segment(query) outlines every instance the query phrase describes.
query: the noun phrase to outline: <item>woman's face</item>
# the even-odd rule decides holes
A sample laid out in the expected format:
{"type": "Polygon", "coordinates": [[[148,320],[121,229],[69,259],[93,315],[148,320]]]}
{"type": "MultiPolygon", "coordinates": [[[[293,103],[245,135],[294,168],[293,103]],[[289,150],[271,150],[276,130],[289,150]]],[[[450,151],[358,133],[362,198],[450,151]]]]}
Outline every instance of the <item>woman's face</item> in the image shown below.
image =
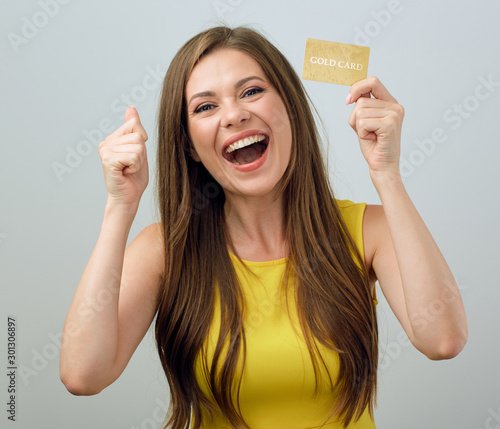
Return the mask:
{"type": "Polygon", "coordinates": [[[262,196],[271,192],[284,174],[290,159],[292,135],[286,108],[276,90],[270,82],[257,62],[249,55],[239,50],[223,48],[217,50],[202,58],[194,68],[187,82],[185,92],[187,106],[188,132],[192,143],[191,156],[197,161],[201,161],[218,183],[224,188],[226,195],[231,194],[242,196],[262,196]]]}

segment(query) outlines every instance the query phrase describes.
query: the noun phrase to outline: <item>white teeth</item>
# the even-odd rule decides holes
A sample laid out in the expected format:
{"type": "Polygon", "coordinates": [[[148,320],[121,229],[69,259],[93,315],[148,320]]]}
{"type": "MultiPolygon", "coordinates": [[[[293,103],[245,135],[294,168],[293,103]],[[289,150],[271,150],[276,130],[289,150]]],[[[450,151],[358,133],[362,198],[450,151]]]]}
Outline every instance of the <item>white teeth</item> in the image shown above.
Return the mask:
{"type": "Polygon", "coordinates": [[[226,153],[230,153],[234,151],[235,150],[245,147],[257,142],[261,141],[265,139],[265,135],[255,135],[257,136],[252,136],[235,142],[227,147],[225,151],[226,153]]]}

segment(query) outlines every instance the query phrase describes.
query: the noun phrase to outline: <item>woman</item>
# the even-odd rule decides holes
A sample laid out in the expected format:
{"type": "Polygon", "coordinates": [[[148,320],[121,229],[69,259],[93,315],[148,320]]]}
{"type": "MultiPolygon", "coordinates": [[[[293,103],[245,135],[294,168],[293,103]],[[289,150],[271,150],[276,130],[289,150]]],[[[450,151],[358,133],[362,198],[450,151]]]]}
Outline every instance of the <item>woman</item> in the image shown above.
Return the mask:
{"type": "Polygon", "coordinates": [[[399,172],[400,137],[404,110],[376,78],[363,79],[352,86],[345,104],[356,103],[348,122],[356,133],[382,206],[335,199],[327,177],[309,101],[299,78],[283,55],[261,35],[251,29],[216,27],[194,37],[179,50],[165,76],[158,120],[157,188],[161,222],[146,227],[125,250],[128,234],[149,175],[144,141],[149,139],[133,106],[127,109],[125,123],[99,145],[108,195],[103,224],[96,246],[79,284],[65,324],[61,350],[61,379],[72,394],[94,395],[118,379],[154,318],[158,352],[171,389],[171,408],[167,425],[176,428],[192,427],[313,428],[374,428],[373,410],[376,394],[378,351],[375,287],[377,279],[386,298],[413,345],[432,360],[456,357],[467,341],[467,322],[457,285],[441,253],[404,189],[399,172]],[[430,319],[426,311],[438,301],[441,310],[430,319]]]}

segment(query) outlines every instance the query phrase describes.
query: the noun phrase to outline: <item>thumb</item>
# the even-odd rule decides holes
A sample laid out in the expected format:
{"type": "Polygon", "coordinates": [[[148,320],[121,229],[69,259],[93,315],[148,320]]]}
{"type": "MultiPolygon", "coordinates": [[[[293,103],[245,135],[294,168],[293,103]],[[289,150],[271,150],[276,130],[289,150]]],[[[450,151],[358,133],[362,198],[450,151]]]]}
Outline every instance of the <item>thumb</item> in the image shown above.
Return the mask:
{"type": "Polygon", "coordinates": [[[139,115],[135,107],[131,105],[129,105],[125,113],[125,118],[124,122],[127,122],[130,118],[135,117],[137,117],[139,120],[139,115]]]}

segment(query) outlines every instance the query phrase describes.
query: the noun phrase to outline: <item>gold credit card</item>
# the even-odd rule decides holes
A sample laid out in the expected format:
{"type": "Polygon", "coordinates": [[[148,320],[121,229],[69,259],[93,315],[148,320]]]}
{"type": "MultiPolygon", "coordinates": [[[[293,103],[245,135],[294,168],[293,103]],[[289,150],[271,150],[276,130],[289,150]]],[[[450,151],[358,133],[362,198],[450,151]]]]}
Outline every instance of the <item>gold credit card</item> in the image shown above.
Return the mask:
{"type": "Polygon", "coordinates": [[[306,79],[350,86],[356,82],[367,77],[369,54],[371,48],[362,46],[312,39],[308,38],[306,42],[306,46],[302,78],[306,79]]]}

